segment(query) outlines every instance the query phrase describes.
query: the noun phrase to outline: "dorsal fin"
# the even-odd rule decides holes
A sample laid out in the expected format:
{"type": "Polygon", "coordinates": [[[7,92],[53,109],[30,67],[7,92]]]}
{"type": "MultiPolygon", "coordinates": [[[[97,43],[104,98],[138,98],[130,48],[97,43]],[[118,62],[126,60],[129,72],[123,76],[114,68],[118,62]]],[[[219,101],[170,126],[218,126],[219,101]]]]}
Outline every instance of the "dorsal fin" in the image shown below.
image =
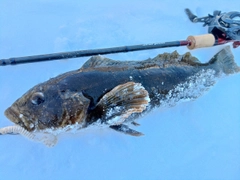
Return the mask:
{"type": "Polygon", "coordinates": [[[192,66],[197,65],[202,64],[200,62],[196,57],[192,56],[190,52],[185,53],[183,56],[182,54],[182,58],[181,61],[186,63],[190,65],[194,65],[192,66]]]}
{"type": "Polygon", "coordinates": [[[193,66],[200,63],[197,58],[193,57],[190,53],[185,53],[184,55],[180,55],[175,51],[171,53],[166,53],[160,54],[154,58],[152,59],[150,58],[146,60],[140,61],[119,61],[110,59],[100,55],[96,56],[92,56],[81,68],[80,71],[89,71],[99,69],[97,70],[104,71],[109,70],[109,68],[115,67],[112,69],[117,70],[143,69],[156,68],[162,68],[173,65],[191,65],[193,66]]]}
{"type": "Polygon", "coordinates": [[[106,58],[104,56],[98,55],[97,56],[93,56],[86,62],[85,62],[81,68],[82,69],[94,68],[99,67],[114,66],[122,64],[122,62],[121,61],[117,61],[106,58]]]}
{"type": "Polygon", "coordinates": [[[98,69],[100,71],[109,71],[110,69],[115,71],[122,70],[137,69],[141,69],[141,67],[145,64],[144,62],[146,61],[119,61],[110,59],[103,56],[97,55],[99,56],[93,56],[85,63],[84,64],[80,69],[80,71],[89,71],[98,69]]]}

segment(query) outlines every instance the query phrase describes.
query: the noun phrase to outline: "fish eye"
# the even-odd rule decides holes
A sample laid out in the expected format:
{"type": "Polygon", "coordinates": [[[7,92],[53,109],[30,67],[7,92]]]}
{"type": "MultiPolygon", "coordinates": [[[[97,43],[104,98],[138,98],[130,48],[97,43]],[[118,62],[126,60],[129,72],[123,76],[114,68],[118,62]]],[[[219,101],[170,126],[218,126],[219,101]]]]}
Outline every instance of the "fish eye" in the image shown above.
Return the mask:
{"type": "Polygon", "coordinates": [[[31,98],[31,100],[32,104],[37,105],[38,105],[44,102],[45,101],[44,96],[45,95],[41,92],[37,92],[33,94],[31,98]]]}

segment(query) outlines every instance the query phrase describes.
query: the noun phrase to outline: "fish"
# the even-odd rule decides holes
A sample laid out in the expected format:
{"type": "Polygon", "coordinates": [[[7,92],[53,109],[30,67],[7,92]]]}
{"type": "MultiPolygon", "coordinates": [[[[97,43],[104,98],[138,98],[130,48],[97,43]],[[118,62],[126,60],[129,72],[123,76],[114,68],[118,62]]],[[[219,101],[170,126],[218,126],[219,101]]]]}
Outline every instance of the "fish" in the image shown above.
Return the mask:
{"type": "Polygon", "coordinates": [[[0,129],[0,134],[20,134],[33,140],[42,142],[48,146],[54,146],[58,141],[57,135],[62,132],[77,131],[93,126],[103,126],[133,136],[140,136],[144,134],[135,130],[130,126],[139,126],[136,120],[153,109],[163,107],[171,107],[183,101],[193,100],[199,97],[215,84],[217,80],[226,75],[238,73],[240,69],[236,63],[230,47],[226,46],[209,60],[207,63],[201,63],[196,57],[192,56],[190,52],[180,55],[175,51],[171,53],[165,53],[157,55],[156,57],[141,61],[119,61],[110,59],[99,55],[91,57],[81,68],[73,71],[67,72],[33,87],[11,105],[5,112],[6,117],[11,120],[14,124],[13,126],[4,127],[0,129]]]}

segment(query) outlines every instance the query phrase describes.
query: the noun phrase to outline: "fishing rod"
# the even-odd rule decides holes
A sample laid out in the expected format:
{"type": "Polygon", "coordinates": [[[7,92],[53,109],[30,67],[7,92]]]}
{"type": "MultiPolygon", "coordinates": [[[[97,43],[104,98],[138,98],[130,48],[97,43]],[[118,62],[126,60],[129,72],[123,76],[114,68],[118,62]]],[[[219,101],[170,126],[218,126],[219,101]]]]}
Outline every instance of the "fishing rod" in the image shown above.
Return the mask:
{"type": "Polygon", "coordinates": [[[5,59],[0,59],[0,66],[10,65],[14,65],[28,63],[49,61],[56,60],[74,58],[89,56],[98,55],[111,54],[115,53],[136,51],[154,49],[172,47],[187,46],[190,50],[198,48],[215,46],[228,43],[233,41],[233,47],[236,48],[240,45],[240,12],[235,11],[227,13],[221,13],[221,11],[214,11],[213,15],[209,15],[204,17],[199,18],[195,15],[188,9],[184,9],[189,19],[194,23],[201,22],[205,24],[202,26],[208,26],[208,34],[201,35],[195,36],[190,36],[185,40],[176,41],[160,43],[125,46],[97,49],[83,50],[57,53],[20,57],[5,59]]]}

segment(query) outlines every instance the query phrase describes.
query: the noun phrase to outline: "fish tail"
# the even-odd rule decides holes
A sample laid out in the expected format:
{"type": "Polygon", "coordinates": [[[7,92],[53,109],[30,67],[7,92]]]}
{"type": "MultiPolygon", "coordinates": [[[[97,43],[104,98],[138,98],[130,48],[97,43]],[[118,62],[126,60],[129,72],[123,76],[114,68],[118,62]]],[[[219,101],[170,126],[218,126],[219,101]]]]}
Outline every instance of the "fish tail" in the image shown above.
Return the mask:
{"type": "Polygon", "coordinates": [[[232,74],[240,72],[240,68],[236,63],[234,59],[234,57],[231,51],[231,50],[230,46],[227,46],[219,52],[211,59],[209,63],[212,64],[218,68],[226,74],[232,74]]]}

